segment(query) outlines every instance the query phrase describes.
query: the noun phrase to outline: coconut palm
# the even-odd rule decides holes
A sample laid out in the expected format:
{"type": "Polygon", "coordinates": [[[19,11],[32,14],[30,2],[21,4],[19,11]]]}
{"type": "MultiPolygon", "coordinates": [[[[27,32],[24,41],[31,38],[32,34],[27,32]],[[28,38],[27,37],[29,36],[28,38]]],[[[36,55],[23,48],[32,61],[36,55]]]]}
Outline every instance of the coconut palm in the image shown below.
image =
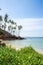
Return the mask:
{"type": "Polygon", "coordinates": [[[8,22],[8,16],[9,15],[5,14],[4,21],[7,22],[8,22]]]}
{"type": "Polygon", "coordinates": [[[20,35],[20,31],[22,28],[22,26],[20,24],[18,27],[18,37],[20,35]]]}
{"type": "Polygon", "coordinates": [[[17,27],[17,23],[15,21],[14,23],[15,27],[17,27]]]}
{"type": "Polygon", "coordinates": [[[0,28],[2,28],[2,23],[0,23],[0,28]]]}
{"type": "Polygon", "coordinates": [[[12,26],[14,23],[13,19],[11,22],[12,26]]]}
{"type": "Polygon", "coordinates": [[[6,28],[6,23],[4,23],[4,31],[6,28]]]}
{"type": "Polygon", "coordinates": [[[11,23],[11,19],[7,22],[11,23]]]}
{"type": "Polygon", "coordinates": [[[15,35],[16,27],[13,27],[13,35],[15,35]]]}
{"type": "Polygon", "coordinates": [[[7,25],[6,24],[7,22],[8,24],[8,16],[9,15],[5,14],[4,21],[5,21],[4,25],[5,25],[4,28],[5,26],[4,30],[5,30],[7,25]]]}
{"type": "Polygon", "coordinates": [[[15,25],[13,26],[17,27],[16,21],[15,23],[14,21],[10,19],[9,22],[10,24],[11,22],[11,26],[15,25]]]}
{"type": "Polygon", "coordinates": [[[13,32],[13,28],[14,22],[13,20],[9,21],[11,22],[11,34],[13,32]]]}
{"type": "Polygon", "coordinates": [[[13,30],[14,21],[10,19],[9,22],[11,24],[8,28],[8,30],[11,30],[11,35],[13,30]]]}
{"type": "Polygon", "coordinates": [[[4,31],[4,25],[2,23],[2,28],[4,31]]]}
{"type": "Polygon", "coordinates": [[[0,29],[1,27],[1,21],[3,20],[1,14],[0,16],[0,29]]]}
{"type": "Polygon", "coordinates": [[[11,27],[11,25],[8,26],[8,30],[10,33],[11,27]]]}

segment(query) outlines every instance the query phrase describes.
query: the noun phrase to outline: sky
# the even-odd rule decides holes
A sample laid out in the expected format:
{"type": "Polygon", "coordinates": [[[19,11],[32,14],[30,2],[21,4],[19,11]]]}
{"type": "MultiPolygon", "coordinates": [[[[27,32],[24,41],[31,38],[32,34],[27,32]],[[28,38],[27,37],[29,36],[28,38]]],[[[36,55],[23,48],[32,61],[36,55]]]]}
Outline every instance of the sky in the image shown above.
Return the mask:
{"type": "Polygon", "coordinates": [[[19,24],[23,26],[22,30],[21,31],[21,35],[20,33],[21,36],[30,37],[43,37],[43,0],[0,0],[0,8],[3,10],[0,11],[0,15],[5,15],[7,13],[9,15],[9,19],[10,18],[17,22],[17,24],[19,24]]]}

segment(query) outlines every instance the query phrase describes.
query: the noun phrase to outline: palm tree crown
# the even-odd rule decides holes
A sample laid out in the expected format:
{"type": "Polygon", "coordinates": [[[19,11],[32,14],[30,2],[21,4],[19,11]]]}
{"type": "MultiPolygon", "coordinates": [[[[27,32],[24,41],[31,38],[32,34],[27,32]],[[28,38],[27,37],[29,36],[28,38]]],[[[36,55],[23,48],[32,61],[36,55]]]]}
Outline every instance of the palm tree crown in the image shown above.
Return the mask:
{"type": "Polygon", "coordinates": [[[20,26],[19,24],[18,29],[21,30],[22,28],[21,24],[20,26]]]}
{"type": "Polygon", "coordinates": [[[4,21],[7,22],[8,20],[8,16],[9,15],[5,14],[4,21]]]}

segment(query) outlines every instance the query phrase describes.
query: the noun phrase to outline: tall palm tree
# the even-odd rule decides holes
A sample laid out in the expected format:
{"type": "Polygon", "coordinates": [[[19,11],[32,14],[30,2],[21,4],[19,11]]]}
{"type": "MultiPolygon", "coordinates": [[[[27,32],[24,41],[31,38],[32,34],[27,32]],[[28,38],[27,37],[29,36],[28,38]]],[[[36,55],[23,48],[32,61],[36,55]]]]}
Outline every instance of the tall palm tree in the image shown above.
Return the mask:
{"type": "Polygon", "coordinates": [[[8,14],[5,14],[4,21],[7,22],[8,20],[8,14]]]}
{"type": "Polygon", "coordinates": [[[14,22],[15,21],[11,20],[11,34],[13,32],[13,28],[14,22]]]}
{"type": "Polygon", "coordinates": [[[11,23],[11,19],[10,18],[9,23],[11,23]]]}
{"type": "Polygon", "coordinates": [[[1,14],[0,16],[0,29],[1,27],[1,21],[3,20],[1,14]]]}
{"type": "Polygon", "coordinates": [[[13,19],[11,22],[12,26],[14,23],[13,19]]]}
{"type": "Polygon", "coordinates": [[[6,24],[8,21],[8,16],[9,15],[5,14],[4,21],[5,21],[4,26],[5,24],[4,29],[5,31],[6,28],[6,24]]]}
{"type": "Polygon", "coordinates": [[[14,21],[10,19],[9,22],[10,24],[11,22],[11,28],[10,26],[11,30],[11,34],[12,32],[14,35],[17,25],[15,21],[14,23],[14,21]]]}
{"type": "Polygon", "coordinates": [[[15,35],[16,27],[13,27],[13,35],[15,35]]]}
{"type": "Polygon", "coordinates": [[[8,26],[8,30],[10,33],[11,29],[11,25],[8,26]]]}
{"type": "Polygon", "coordinates": [[[0,14],[0,21],[2,21],[2,16],[0,14]]]}
{"type": "Polygon", "coordinates": [[[11,35],[13,30],[14,21],[10,19],[9,22],[10,23],[12,24],[10,26],[11,30],[11,35]]]}
{"type": "Polygon", "coordinates": [[[0,23],[0,28],[2,28],[2,23],[0,23]]]}
{"type": "Polygon", "coordinates": [[[15,21],[14,23],[15,27],[17,27],[17,23],[15,21]]]}
{"type": "Polygon", "coordinates": [[[20,24],[18,27],[18,37],[20,35],[20,31],[22,28],[22,26],[20,24]]]}
{"type": "Polygon", "coordinates": [[[4,25],[2,23],[2,28],[4,31],[4,25]]]}
{"type": "Polygon", "coordinates": [[[6,26],[5,24],[6,23],[2,24],[2,29],[5,30],[6,26]]]}

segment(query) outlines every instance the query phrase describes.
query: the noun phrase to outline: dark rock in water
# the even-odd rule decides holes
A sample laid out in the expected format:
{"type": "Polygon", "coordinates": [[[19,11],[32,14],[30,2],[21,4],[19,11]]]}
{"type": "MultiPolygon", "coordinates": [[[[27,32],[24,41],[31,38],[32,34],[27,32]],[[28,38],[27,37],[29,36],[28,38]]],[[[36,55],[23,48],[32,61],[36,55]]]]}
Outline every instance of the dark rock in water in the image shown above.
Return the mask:
{"type": "Polygon", "coordinates": [[[22,40],[25,39],[19,36],[18,39],[20,40],[22,40]]]}

